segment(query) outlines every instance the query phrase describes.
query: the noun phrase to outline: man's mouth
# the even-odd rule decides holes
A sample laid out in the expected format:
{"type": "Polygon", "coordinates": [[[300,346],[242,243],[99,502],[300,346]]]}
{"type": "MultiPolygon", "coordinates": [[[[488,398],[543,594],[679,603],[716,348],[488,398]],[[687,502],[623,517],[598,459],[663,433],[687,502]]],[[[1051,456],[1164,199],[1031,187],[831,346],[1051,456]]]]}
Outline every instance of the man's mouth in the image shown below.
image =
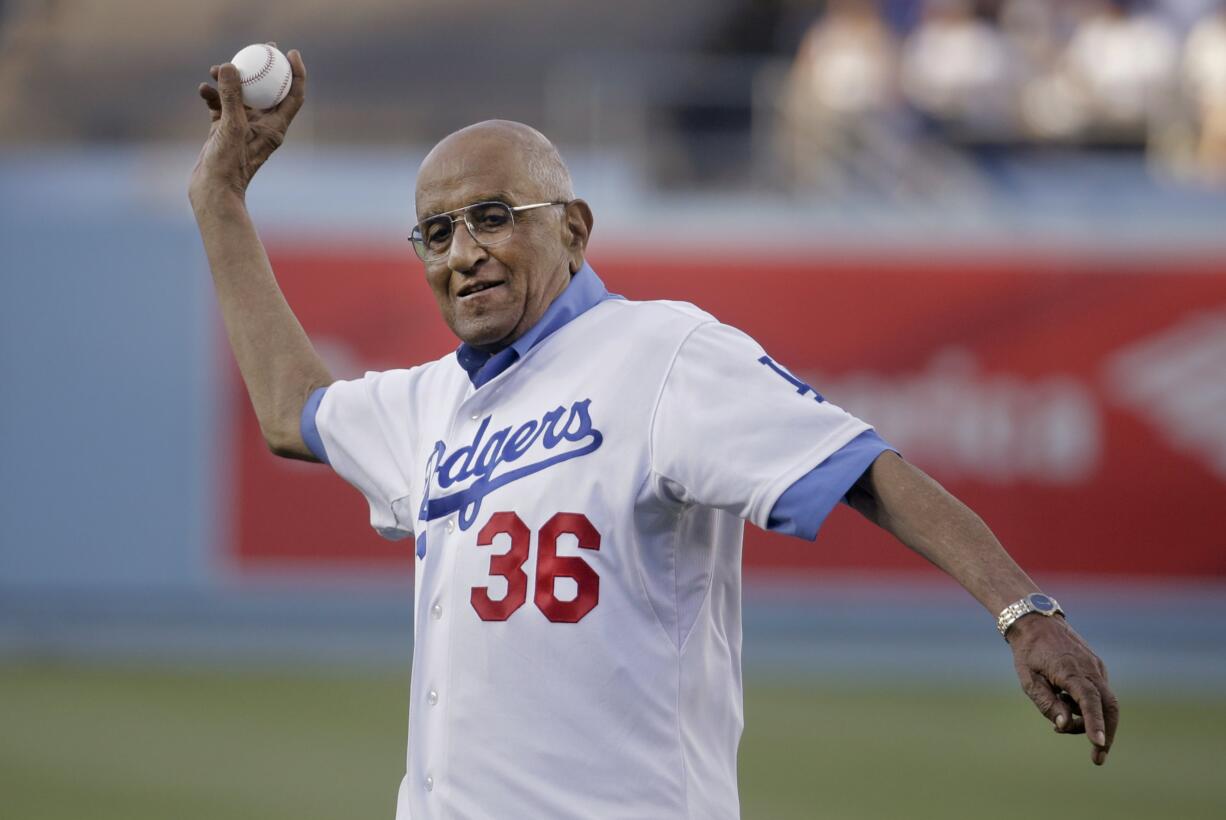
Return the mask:
{"type": "Polygon", "coordinates": [[[465,298],[505,284],[500,281],[489,281],[487,282],[473,282],[466,284],[457,291],[457,298],[465,298]]]}

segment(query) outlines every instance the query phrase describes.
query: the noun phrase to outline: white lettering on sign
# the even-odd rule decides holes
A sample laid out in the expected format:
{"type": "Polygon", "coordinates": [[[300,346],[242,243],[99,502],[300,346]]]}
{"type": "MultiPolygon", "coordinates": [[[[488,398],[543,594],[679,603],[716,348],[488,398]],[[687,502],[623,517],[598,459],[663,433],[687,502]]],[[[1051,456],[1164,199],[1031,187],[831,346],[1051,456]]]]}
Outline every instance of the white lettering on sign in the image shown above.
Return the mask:
{"type": "Polygon", "coordinates": [[[1015,374],[983,372],[970,351],[949,347],[937,353],[921,371],[901,374],[854,372],[836,379],[805,372],[805,381],[818,386],[829,400],[873,424],[879,433],[911,461],[945,479],[967,478],[1002,484],[1024,481],[1043,484],[1066,485],[1084,481],[1099,464],[1102,440],[1100,409],[1088,386],[1072,376],[1055,374],[1029,380],[1015,374]]]}

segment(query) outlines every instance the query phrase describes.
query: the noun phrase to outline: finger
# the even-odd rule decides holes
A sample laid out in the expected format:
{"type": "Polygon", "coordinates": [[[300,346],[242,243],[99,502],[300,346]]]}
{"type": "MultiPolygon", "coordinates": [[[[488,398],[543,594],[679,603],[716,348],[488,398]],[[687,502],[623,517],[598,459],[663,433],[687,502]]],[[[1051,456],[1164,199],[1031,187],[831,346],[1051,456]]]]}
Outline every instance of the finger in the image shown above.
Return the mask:
{"type": "Polygon", "coordinates": [[[1066,720],[1060,715],[1055,722],[1054,730],[1058,733],[1063,734],[1085,734],[1084,719],[1078,715],[1074,715],[1070,720],[1066,720]]]}
{"type": "Polygon", "coordinates": [[[291,65],[292,75],[295,79],[302,79],[304,82],[307,76],[304,62],[299,49],[291,49],[287,54],[287,58],[291,65]]]}
{"type": "Polygon", "coordinates": [[[218,74],[220,67],[219,65],[214,65],[210,67],[209,72],[210,75],[215,82],[218,78],[218,74]]]}
{"type": "Polygon", "coordinates": [[[286,97],[277,107],[277,113],[283,118],[283,122],[286,128],[301,107],[305,99],[305,91],[307,76],[305,66],[300,53],[297,49],[292,49],[287,53],[287,58],[291,66],[292,82],[286,97]]]}
{"type": "Polygon", "coordinates": [[[1104,715],[1106,739],[1105,747],[1108,751],[1113,744],[1119,720],[1119,707],[1118,700],[1104,679],[1098,686],[1102,698],[1104,715]]]}
{"type": "Polygon", "coordinates": [[[223,124],[239,131],[245,131],[247,126],[247,118],[242,99],[242,92],[241,79],[237,68],[232,64],[228,63],[220,67],[218,74],[218,89],[221,106],[221,117],[223,124]]]}
{"type": "Polygon", "coordinates": [[[201,83],[198,89],[198,93],[204,100],[210,109],[219,114],[221,110],[221,103],[220,96],[215,88],[205,83],[201,83]]]}
{"type": "Polygon", "coordinates": [[[1041,713],[1055,725],[1056,730],[1063,733],[1070,731],[1069,727],[1073,724],[1074,714],[1070,706],[1058,697],[1058,690],[1043,677],[1028,669],[1019,669],[1019,676],[1023,689],[1041,713]]]}
{"type": "Polygon", "coordinates": [[[1083,678],[1073,678],[1066,683],[1065,688],[1076,701],[1085,722],[1086,733],[1091,742],[1097,748],[1092,753],[1092,759],[1101,766],[1101,759],[1105,760],[1105,755],[1097,755],[1098,750],[1106,751],[1107,743],[1101,693],[1092,683],[1083,678]]]}
{"type": "Polygon", "coordinates": [[[1060,690],[1057,695],[1062,706],[1067,708],[1067,716],[1062,711],[1054,720],[1056,732],[1064,734],[1084,734],[1084,720],[1075,701],[1067,692],[1060,690]]]}

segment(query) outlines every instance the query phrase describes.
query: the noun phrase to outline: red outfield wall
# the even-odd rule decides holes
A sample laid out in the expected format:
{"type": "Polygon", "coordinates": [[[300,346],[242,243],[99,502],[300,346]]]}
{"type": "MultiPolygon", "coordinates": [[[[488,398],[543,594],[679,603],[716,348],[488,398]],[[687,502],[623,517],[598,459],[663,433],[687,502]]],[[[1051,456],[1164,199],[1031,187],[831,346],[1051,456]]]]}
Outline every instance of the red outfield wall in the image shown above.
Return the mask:
{"type": "MultiPolygon", "coordinates": [[[[756,337],[770,353],[833,401],[876,425],[881,434],[980,513],[1027,569],[1118,576],[1226,577],[1226,260],[1167,256],[1118,258],[1009,254],[946,258],[928,252],[912,255],[754,259],[601,255],[591,261],[612,290],[630,297],[689,300],[756,337]]],[[[324,467],[281,461],[266,453],[234,368],[231,556],[239,570],[349,567],[366,572],[410,568],[411,543],[385,543],[369,530],[364,500],[324,467]]],[[[457,344],[439,319],[417,262],[410,256],[330,249],[316,252],[272,248],[272,258],[291,304],[339,377],[414,363],[445,354],[457,344]]],[[[924,570],[925,564],[847,509],[837,509],[813,544],[747,528],[746,570],[924,570]]]]}

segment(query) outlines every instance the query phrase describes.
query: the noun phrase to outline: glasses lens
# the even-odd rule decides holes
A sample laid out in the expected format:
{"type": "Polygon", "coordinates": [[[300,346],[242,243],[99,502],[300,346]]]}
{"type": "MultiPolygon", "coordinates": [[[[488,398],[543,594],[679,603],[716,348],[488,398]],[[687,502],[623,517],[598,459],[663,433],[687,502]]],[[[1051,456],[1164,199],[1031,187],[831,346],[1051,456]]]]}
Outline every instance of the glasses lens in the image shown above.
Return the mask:
{"type": "Polygon", "coordinates": [[[489,202],[472,205],[465,213],[465,220],[475,240],[482,245],[493,245],[510,239],[514,227],[513,216],[509,206],[498,202],[489,202]]]}
{"type": "Polygon", "coordinates": [[[415,226],[409,236],[409,240],[418,256],[424,260],[428,260],[428,254],[424,244],[420,227],[415,226]]]}
{"type": "Polygon", "coordinates": [[[446,255],[449,251],[454,230],[452,220],[446,216],[439,216],[424,221],[414,230],[412,235],[413,243],[419,255],[425,260],[434,260],[446,255]]]}

